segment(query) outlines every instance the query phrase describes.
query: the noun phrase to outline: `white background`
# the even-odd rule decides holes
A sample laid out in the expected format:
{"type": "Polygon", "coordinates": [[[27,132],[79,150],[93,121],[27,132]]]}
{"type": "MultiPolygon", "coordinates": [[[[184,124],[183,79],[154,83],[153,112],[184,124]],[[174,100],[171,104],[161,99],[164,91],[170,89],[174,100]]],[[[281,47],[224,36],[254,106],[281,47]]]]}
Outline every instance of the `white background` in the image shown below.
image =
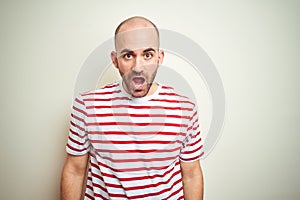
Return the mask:
{"type": "Polygon", "coordinates": [[[115,28],[123,19],[136,15],[141,15],[149,18],[160,28],[169,29],[183,34],[197,42],[208,54],[215,64],[223,81],[226,97],[226,119],[222,135],[214,150],[202,163],[205,181],[205,199],[210,200],[226,199],[231,200],[283,200],[295,200],[300,198],[300,177],[299,134],[300,125],[299,92],[300,87],[299,74],[300,26],[299,1],[284,0],[270,1],[247,0],[209,1],[157,1],[102,1],[98,0],[58,1],[0,1],[0,88],[1,94],[0,185],[0,199],[21,200],[52,200],[59,199],[60,176],[65,157],[64,150],[68,132],[70,110],[76,77],[83,62],[97,46],[112,36],[115,28]]]}

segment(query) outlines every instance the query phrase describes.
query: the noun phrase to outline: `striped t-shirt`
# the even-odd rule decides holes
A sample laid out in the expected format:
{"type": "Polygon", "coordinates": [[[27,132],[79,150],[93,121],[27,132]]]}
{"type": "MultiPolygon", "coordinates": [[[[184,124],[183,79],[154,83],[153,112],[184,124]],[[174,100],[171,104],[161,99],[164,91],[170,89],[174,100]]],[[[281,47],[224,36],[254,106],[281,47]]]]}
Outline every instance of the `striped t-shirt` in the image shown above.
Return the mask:
{"type": "Polygon", "coordinates": [[[197,111],[195,105],[189,99],[174,92],[173,88],[160,84],[154,94],[140,98],[134,98],[125,92],[121,83],[115,83],[93,91],[81,94],[74,100],[71,118],[69,135],[66,150],[69,154],[78,155],[89,153],[89,162],[85,195],[85,199],[183,199],[183,190],[180,161],[187,162],[199,160],[203,153],[202,143],[199,128],[197,111]]]}

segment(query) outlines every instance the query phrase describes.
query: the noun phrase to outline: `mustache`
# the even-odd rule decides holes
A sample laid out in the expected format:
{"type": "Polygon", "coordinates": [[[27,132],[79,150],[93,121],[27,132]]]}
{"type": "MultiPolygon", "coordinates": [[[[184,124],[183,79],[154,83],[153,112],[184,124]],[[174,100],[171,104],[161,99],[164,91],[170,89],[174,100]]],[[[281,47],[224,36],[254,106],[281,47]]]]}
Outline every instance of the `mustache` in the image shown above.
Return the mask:
{"type": "Polygon", "coordinates": [[[147,77],[146,74],[142,73],[144,72],[139,72],[133,71],[128,74],[130,77],[136,76],[147,77]]]}

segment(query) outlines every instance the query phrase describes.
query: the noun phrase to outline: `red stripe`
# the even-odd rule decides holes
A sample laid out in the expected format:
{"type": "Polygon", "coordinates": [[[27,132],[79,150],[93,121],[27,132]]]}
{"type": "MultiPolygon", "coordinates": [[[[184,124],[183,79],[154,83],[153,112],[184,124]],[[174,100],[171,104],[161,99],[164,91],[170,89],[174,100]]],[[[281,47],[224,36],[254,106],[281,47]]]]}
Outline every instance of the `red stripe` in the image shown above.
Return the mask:
{"type": "Polygon", "coordinates": [[[186,96],[180,95],[176,93],[168,92],[160,92],[159,95],[173,96],[183,97],[184,98],[188,99],[188,97],[186,96]]]}
{"type": "Polygon", "coordinates": [[[78,134],[78,133],[74,131],[70,128],[69,131],[74,135],[82,139],[86,136],[84,135],[82,136],[78,134]]]}
{"type": "Polygon", "coordinates": [[[109,195],[110,197],[123,198],[128,199],[128,197],[124,194],[120,194],[110,193],[109,195]]]}
{"type": "MultiPolygon", "coordinates": [[[[93,200],[96,199],[87,193],[85,193],[85,197],[89,198],[89,199],[93,200]]],[[[91,191],[92,189],[91,188],[87,186],[91,191]]]]}
{"type": "Polygon", "coordinates": [[[197,148],[194,150],[188,151],[184,151],[183,154],[191,154],[196,152],[200,150],[201,148],[202,150],[203,145],[201,145],[201,146],[197,148]]]}
{"type": "Polygon", "coordinates": [[[70,125],[71,123],[72,127],[74,127],[82,131],[85,131],[85,129],[71,121],[70,120],[70,125]]]}
{"type": "Polygon", "coordinates": [[[191,140],[195,138],[200,135],[200,131],[198,131],[196,135],[192,135],[189,139],[188,137],[186,142],[187,144],[188,142],[187,146],[193,146],[198,143],[200,143],[201,139],[202,141],[201,137],[197,139],[197,140],[192,143],[188,143],[191,142],[191,140]]]}
{"type": "Polygon", "coordinates": [[[204,153],[203,151],[200,155],[190,158],[181,158],[183,157],[179,158],[183,161],[190,161],[195,160],[196,162],[196,160],[201,158],[204,154],[204,153]]]}
{"type": "MultiPolygon", "coordinates": [[[[183,187],[181,185],[181,187],[172,193],[166,198],[162,199],[164,200],[168,200],[172,198],[171,197],[177,194],[181,191],[183,191],[183,187]]],[[[183,197],[184,196],[180,196],[179,199],[182,199],[183,197]]]]}
{"type": "Polygon", "coordinates": [[[102,114],[87,114],[88,117],[113,117],[111,116],[115,117],[119,116],[132,117],[158,117],[169,118],[190,119],[190,117],[188,116],[174,115],[158,114],[137,114],[121,113],[104,113],[102,114]]]}
{"type": "Polygon", "coordinates": [[[150,101],[166,102],[171,103],[187,103],[193,105],[195,104],[189,101],[179,100],[174,100],[160,99],[152,99],[150,101]]]}
{"type": "Polygon", "coordinates": [[[143,171],[158,170],[163,170],[169,167],[169,166],[153,167],[145,167],[129,168],[113,168],[106,165],[105,164],[98,161],[98,165],[103,166],[101,167],[105,167],[115,172],[130,172],[143,171]]]}
{"type": "Polygon", "coordinates": [[[193,119],[196,115],[197,117],[197,110],[193,113],[192,117],[193,119]]]}
{"type": "Polygon", "coordinates": [[[203,139],[201,138],[198,139],[198,140],[194,142],[187,145],[188,146],[193,146],[197,144],[197,143],[201,143],[199,142],[203,139]]]}
{"type": "Polygon", "coordinates": [[[83,123],[84,123],[84,119],[83,119],[72,113],[71,116],[73,118],[77,120],[82,122],[83,123]]]}
{"type": "Polygon", "coordinates": [[[90,140],[91,143],[106,144],[169,144],[180,143],[181,145],[182,141],[181,140],[167,141],[150,140],[148,141],[124,141],[112,140],[114,141],[108,140],[90,140]]]}
{"type": "MultiPolygon", "coordinates": [[[[91,190],[91,191],[95,197],[94,187],[94,184],[91,179],[91,177],[88,177],[88,181],[86,186],[87,189],[91,190]],[[92,184],[92,187],[91,185],[87,185],[90,184],[92,184]]],[[[107,198],[102,195],[98,194],[97,196],[101,198],[101,199],[108,200],[107,198]]],[[[102,188],[99,189],[101,189],[103,193],[107,194],[108,197],[108,193],[106,188],[103,188],[103,191],[102,188]]],[[[94,197],[90,196],[87,192],[84,194],[89,195],[90,198],[94,199],[94,197]]]]}
{"type": "Polygon", "coordinates": [[[86,123],[86,126],[111,126],[115,125],[120,126],[164,126],[181,127],[187,127],[187,125],[185,124],[166,123],[141,123],[125,122],[94,122],[90,123],[86,123]]]}
{"type": "Polygon", "coordinates": [[[199,128],[199,124],[196,122],[198,122],[198,120],[197,118],[195,122],[193,122],[193,123],[189,128],[188,126],[187,131],[188,131],[192,130],[190,129],[195,130],[199,128]],[[197,125],[196,127],[193,126],[197,123],[197,125]]]}
{"type": "MultiPolygon", "coordinates": [[[[105,198],[100,194],[93,192],[95,193],[93,193],[95,197],[100,198],[103,200],[107,200],[109,199],[105,198]]],[[[89,194],[89,198],[92,198],[94,200],[95,198],[90,196],[89,194]]],[[[88,195],[86,192],[85,195],[88,195]]]]}
{"type": "Polygon", "coordinates": [[[184,161],[189,161],[196,160],[200,158],[200,155],[190,158],[180,158],[184,161]]]}
{"type": "Polygon", "coordinates": [[[175,164],[176,165],[170,169],[166,171],[162,174],[158,174],[146,176],[131,177],[125,178],[118,178],[112,174],[109,174],[102,172],[102,175],[106,177],[115,178],[121,181],[125,181],[124,182],[128,181],[132,181],[143,180],[147,179],[148,181],[148,179],[161,178],[165,177],[165,176],[173,171],[175,167],[179,165],[180,164],[177,160],[175,164]]]}
{"type": "MultiPolygon", "coordinates": [[[[95,187],[101,189],[102,191],[106,191],[107,193],[107,189],[102,186],[101,185],[94,182],[93,182],[91,178],[89,176],[89,180],[92,182],[93,188],[95,187]]],[[[106,185],[106,184],[105,183],[105,185],[106,185]]]]}
{"type": "MultiPolygon", "coordinates": [[[[161,185],[169,184],[170,182],[174,177],[175,176],[179,174],[180,173],[182,172],[179,171],[177,171],[169,177],[169,179],[164,181],[158,182],[154,184],[142,185],[138,186],[124,187],[125,192],[126,191],[138,190],[143,189],[152,188],[150,187],[154,188],[161,185]]],[[[123,188],[121,185],[108,183],[109,184],[105,184],[108,186],[114,188],[123,188]]]]}
{"type": "Polygon", "coordinates": [[[115,163],[122,163],[139,162],[147,162],[151,163],[149,162],[162,161],[167,161],[171,160],[172,161],[179,156],[176,156],[178,155],[170,157],[156,158],[147,158],[149,159],[143,158],[126,159],[114,159],[110,157],[101,156],[103,157],[101,158],[115,163]]]}
{"type": "MultiPolygon", "coordinates": [[[[68,140],[69,140],[76,144],[80,145],[84,145],[84,143],[82,143],[74,139],[70,136],[69,135],[68,140]]],[[[86,144],[86,141],[85,142],[86,144]]]]}
{"type": "MultiPolygon", "coordinates": [[[[182,172],[178,171],[176,171],[169,179],[163,182],[159,182],[155,184],[142,185],[140,186],[124,187],[121,185],[109,183],[106,183],[106,186],[113,188],[122,188],[125,190],[123,191],[128,191],[144,189],[152,187],[156,187],[165,184],[169,184],[172,179],[178,174],[182,172]]],[[[112,197],[121,197],[131,199],[137,199],[141,198],[150,197],[152,196],[155,197],[164,193],[171,190],[174,186],[180,183],[181,183],[182,180],[180,179],[176,181],[170,187],[157,192],[139,195],[131,196],[127,196],[124,194],[109,193],[109,196],[112,197]]],[[[182,190],[182,187],[180,188],[169,195],[169,197],[173,196],[178,193],[182,190]]],[[[94,188],[95,186],[103,191],[103,187],[100,185],[92,182],[94,188]]],[[[103,197],[99,194],[95,193],[94,196],[101,197],[103,197]]],[[[88,179],[91,180],[91,178],[88,179]]]]}
{"type": "Polygon", "coordinates": [[[116,90],[114,91],[100,92],[96,92],[98,91],[88,93],[82,94],[82,96],[95,95],[105,95],[110,94],[119,93],[122,91],[120,90],[116,90]]]}
{"type": "Polygon", "coordinates": [[[198,131],[194,136],[193,134],[191,138],[195,138],[200,135],[200,131],[198,131]]]}
{"type": "Polygon", "coordinates": [[[196,118],[195,121],[194,120],[192,126],[194,126],[197,122],[198,124],[198,118],[196,118]]]}
{"type": "Polygon", "coordinates": [[[128,197],[131,199],[138,199],[148,197],[155,197],[160,195],[168,191],[171,191],[174,186],[180,183],[181,183],[181,179],[176,181],[171,185],[171,187],[164,189],[158,192],[156,192],[145,194],[133,196],[128,197]]]}
{"type": "MultiPolygon", "coordinates": [[[[98,174],[93,173],[90,167],[89,171],[91,174],[93,178],[97,178],[103,182],[104,182],[104,180],[102,176],[98,174]]],[[[91,163],[91,167],[92,166],[98,170],[99,170],[97,165],[93,163],[91,163]]],[[[105,188],[102,189],[107,192],[107,189],[105,188]]]]}
{"type": "Polygon", "coordinates": [[[172,179],[177,175],[181,173],[181,171],[177,171],[169,177],[170,178],[164,181],[158,182],[154,184],[143,185],[139,186],[134,186],[126,188],[126,190],[130,191],[131,190],[135,190],[144,189],[152,187],[156,187],[162,185],[169,184],[172,179]]]}
{"type": "Polygon", "coordinates": [[[96,149],[97,152],[101,152],[104,153],[102,152],[117,153],[157,153],[174,152],[180,150],[180,147],[176,147],[178,148],[168,149],[153,149],[143,150],[139,149],[129,150],[115,150],[111,149],[113,150],[105,149],[96,149]]]}
{"type": "Polygon", "coordinates": [[[130,98],[126,97],[115,97],[113,98],[102,99],[98,98],[87,98],[83,100],[85,101],[107,101],[122,100],[132,100],[130,98]]]}
{"type": "Polygon", "coordinates": [[[84,102],[80,100],[77,98],[76,97],[75,102],[76,102],[82,105],[83,106],[84,106],[84,102]]]}
{"type": "Polygon", "coordinates": [[[180,136],[186,136],[186,133],[180,132],[155,132],[131,132],[115,131],[104,131],[106,132],[100,131],[88,131],[88,134],[92,134],[105,135],[128,135],[132,136],[139,135],[163,135],[180,136]]]}
{"type": "Polygon", "coordinates": [[[193,127],[193,131],[195,131],[199,128],[199,124],[198,123],[196,127],[193,127]]]}
{"type": "Polygon", "coordinates": [[[86,148],[80,149],[75,148],[71,146],[68,144],[67,143],[67,147],[72,150],[74,151],[81,152],[87,150],[86,148]]]}
{"type": "Polygon", "coordinates": [[[111,88],[119,86],[119,83],[114,83],[116,84],[106,85],[100,89],[102,89],[111,88]]]}
{"type": "Polygon", "coordinates": [[[137,106],[121,104],[120,105],[104,106],[105,105],[101,106],[86,106],[87,109],[102,109],[109,108],[107,109],[116,108],[124,108],[141,109],[158,109],[175,110],[180,110],[184,111],[182,110],[192,111],[192,109],[191,108],[177,107],[172,107],[156,106],[137,106]]]}
{"type": "Polygon", "coordinates": [[[87,113],[84,111],[74,106],[73,105],[73,110],[74,110],[81,113],[86,116],[87,116],[87,113]]]}
{"type": "Polygon", "coordinates": [[[165,89],[169,89],[173,90],[173,87],[169,86],[162,85],[162,87],[160,88],[165,89]]]}

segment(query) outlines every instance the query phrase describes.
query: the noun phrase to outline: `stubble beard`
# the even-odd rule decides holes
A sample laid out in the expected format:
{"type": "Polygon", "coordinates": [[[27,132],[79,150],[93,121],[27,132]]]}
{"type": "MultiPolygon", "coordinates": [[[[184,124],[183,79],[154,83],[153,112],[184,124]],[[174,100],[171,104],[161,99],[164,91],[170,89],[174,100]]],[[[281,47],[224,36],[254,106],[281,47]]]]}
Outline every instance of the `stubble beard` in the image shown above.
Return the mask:
{"type": "Polygon", "coordinates": [[[151,75],[150,77],[149,77],[144,74],[132,73],[126,75],[125,73],[122,77],[124,86],[125,86],[127,93],[129,93],[132,97],[137,98],[146,97],[149,92],[153,84],[157,71],[157,68],[151,75]],[[136,89],[134,85],[133,84],[133,78],[136,76],[140,76],[144,78],[145,79],[145,83],[143,88],[141,89],[136,89]]]}

